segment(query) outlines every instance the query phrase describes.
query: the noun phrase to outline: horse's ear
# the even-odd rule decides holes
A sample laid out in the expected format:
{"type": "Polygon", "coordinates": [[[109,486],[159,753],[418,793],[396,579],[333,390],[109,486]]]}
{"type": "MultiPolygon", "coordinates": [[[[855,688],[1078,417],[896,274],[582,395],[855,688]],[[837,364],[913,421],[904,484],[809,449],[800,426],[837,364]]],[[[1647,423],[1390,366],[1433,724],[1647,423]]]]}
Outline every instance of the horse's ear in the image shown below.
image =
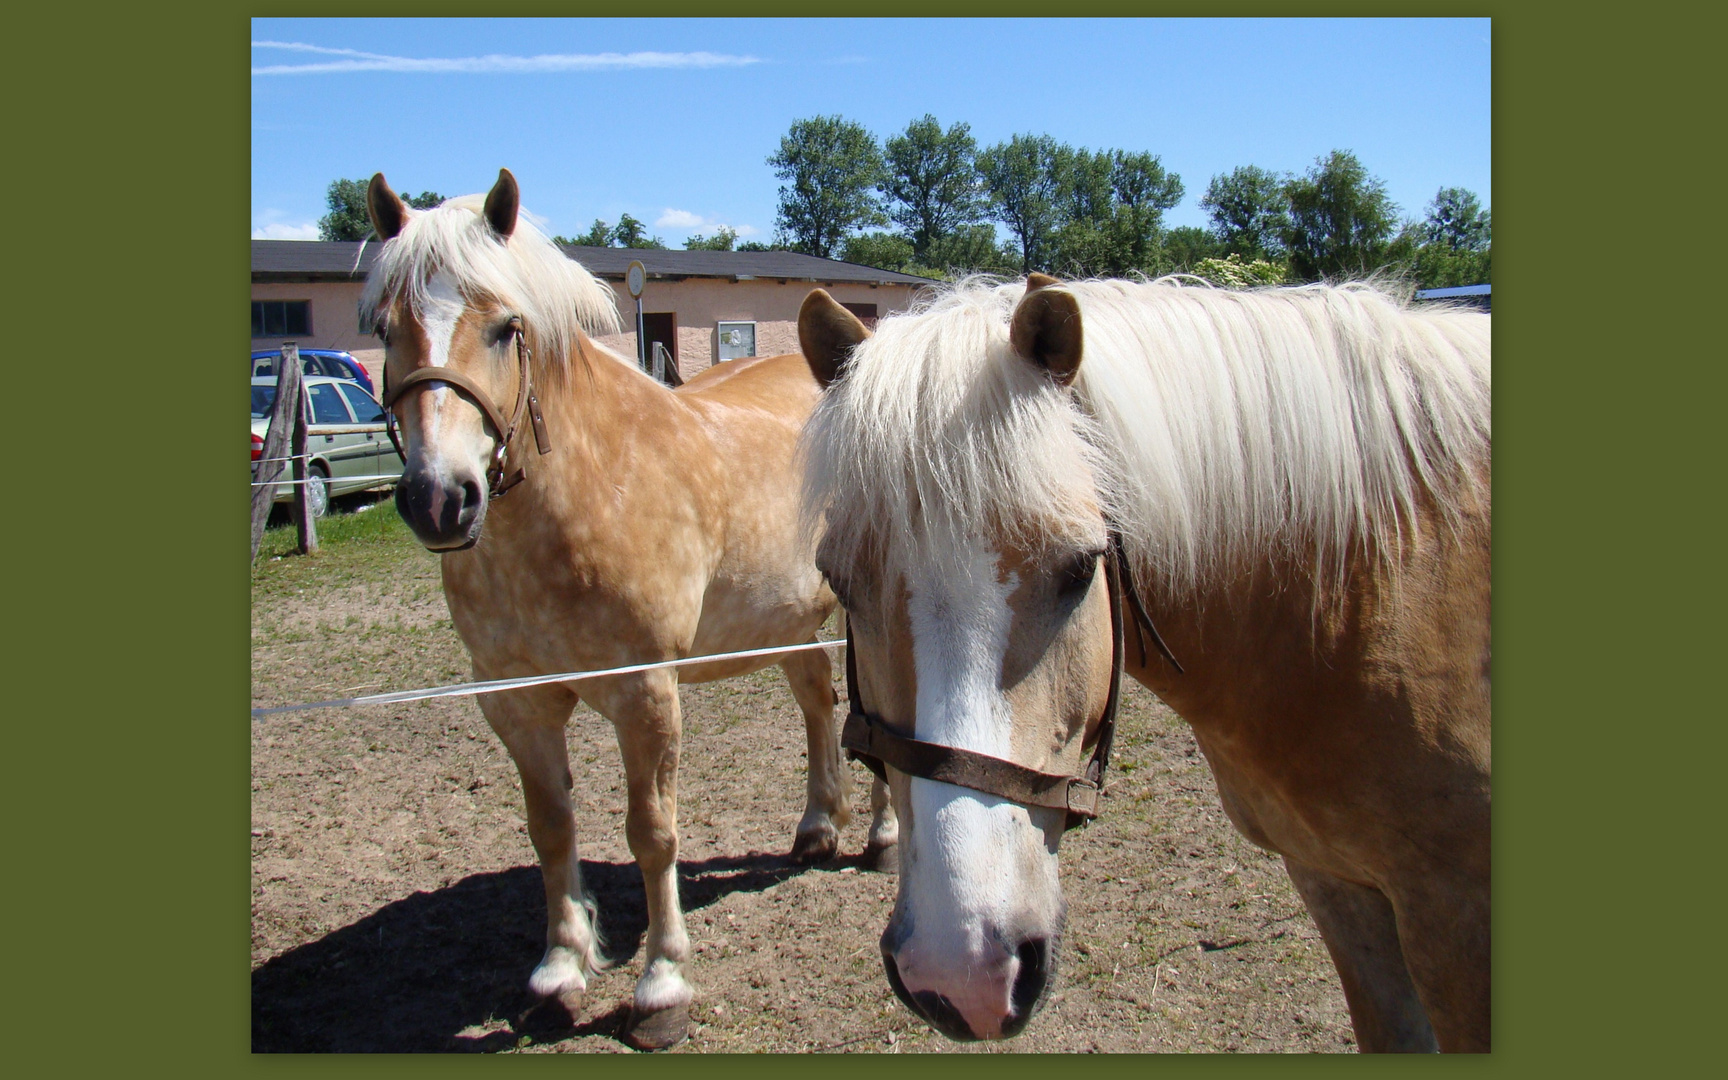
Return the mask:
{"type": "Polygon", "coordinates": [[[508,238],[514,231],[520,206],[519,189],[515,179],[508,169],[501,169],[497,180],[487,197],[484,207],[484,215],[493,232],[501,238],[508,238]]]}
{"type": "Polygon", "coordinates": [[[1046,275],[1034,273],[1028,276],[1028,291],[1014,311],[1010,329],[1010,341],[1015,354],[1045,369],[1059,385],[1069,386],[1075,378],[1082,358],[1083,345],[1082,324],[1078,302],[1070,292],[1050,289],[1058,281],[1046,275]]]}
{"type": "Polygon", "coordinates": [[[838,303],[825,291],[819,288],[811,291],[802,303],[798,321],[799,341],[802,352],[814,376],[825,389],[843,374],[857,345],[872,335],[857,317],[838,303]]]}
{"type": "Polygon", "coordinates": [[[379,172],[375,174],[368,185],[367,198],[368,211],[375,231],[381,240],[389,240],[400,234],[406,223],[407,209],[397,195],[389,186],[383,174],[379,172]]]}

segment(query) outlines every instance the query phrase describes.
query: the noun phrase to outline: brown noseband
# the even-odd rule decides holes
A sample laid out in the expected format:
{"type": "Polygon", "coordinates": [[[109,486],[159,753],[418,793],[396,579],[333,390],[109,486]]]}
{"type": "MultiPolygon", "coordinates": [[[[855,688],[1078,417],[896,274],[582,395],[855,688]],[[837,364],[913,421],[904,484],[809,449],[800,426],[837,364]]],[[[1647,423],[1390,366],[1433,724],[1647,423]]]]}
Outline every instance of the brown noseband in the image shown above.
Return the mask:
{"type": "Polygon", "coordinates": [[[517,316],[510,323],[515,335],[520,369],[517,398],[513,412],[508,422],[483,388],[460,372],[438,367],[418,367],[392,388],[388,382],[388,364],[385,369],[386,382],[383,406],[386,411],[388,434],[400,457],[406,462],[406,455],[397,434],[393,407],[413,387],[443,382],[453,387],[480,410],[493,430],[496,444],[487,473],[490,498],[499,498],[526,477],[525,465],[506,476],[505,471],[509,448],[526,410],[529,417],[539,454],[544,456],[551,450],[543,418],[531,384],[531,354],[521,320],[517,316]]]}
{"type": "Polygon", "coordinates": [[[909,776],[945,782],[1022,804],[1066,811],[1065,830],[1095,819],[1114,735],[1124,655],[1124,628],[1121,605],[1125,593],[1136,618],[1136,635],[1145,661],[1142,626],[1175,669],[1183,672],[1149,620],[1136,593],[1119,534],[1110,531],[1110,550],[1104,557],[1112,631],[1112,672],[1107,700],[1096,728],[1093,754],[1081,775],[1047,774],[1013,762],[967,750],[906,737],[893,731],[880,716],[867,712],[862,703],[850,625],[848,618],[847,672],[849,711],[840,740],[850,759],[862,762],[886,784],[886,764],[909,776]]]}

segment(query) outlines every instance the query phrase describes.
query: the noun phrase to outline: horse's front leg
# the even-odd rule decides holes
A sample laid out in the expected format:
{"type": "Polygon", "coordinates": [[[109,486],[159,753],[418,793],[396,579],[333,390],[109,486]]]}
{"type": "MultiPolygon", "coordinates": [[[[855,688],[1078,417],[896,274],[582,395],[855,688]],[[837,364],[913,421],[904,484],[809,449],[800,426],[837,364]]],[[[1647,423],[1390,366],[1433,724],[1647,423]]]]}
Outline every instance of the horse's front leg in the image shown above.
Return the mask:
{"type": "Polygon", "coordinates": [[[542,997],[557,997],[574,1019],[578,1014],[589,977],[601,966],[592,900],[586,897],[581,882],[570,793],[571,784],[564,730],[577,698],[566,689],[553,685],[482,695],[479,700],[483,713],[510,753],[518,769],[524,791],[529,835],[540,861],[548,914],[546,951],[530,977],[529,990],[542,997]]]}
{"type": "Polygon", "coordinates": [[[805,720],[807,740],[807,801],[790,856],[797,863],[823,862],[838,853],[839,831],[850,821],[850,775],[840,756],[839,733],[834,718],[834,708],[838,700],[833,688],[830,661],[825,652],[812,650],[787,655],[780,664],[805,720]]]}
{"type": "Polygon", "coordinates": [[[660,1049],[680,1043],[688,1034],[691,989],[680,972],[689,955],[689,943],[679,902],[677,875],[677,772],[680,752],[681,716],[676,675],[666,668],[619,680],[592,694],[585,690],[583,695],[614,723],[626,773],[628,794],[626,824],[628,842],[643,877],[648,917],[644,970],[637,983],[625,1038],[641,1049],[660,1049]]]}

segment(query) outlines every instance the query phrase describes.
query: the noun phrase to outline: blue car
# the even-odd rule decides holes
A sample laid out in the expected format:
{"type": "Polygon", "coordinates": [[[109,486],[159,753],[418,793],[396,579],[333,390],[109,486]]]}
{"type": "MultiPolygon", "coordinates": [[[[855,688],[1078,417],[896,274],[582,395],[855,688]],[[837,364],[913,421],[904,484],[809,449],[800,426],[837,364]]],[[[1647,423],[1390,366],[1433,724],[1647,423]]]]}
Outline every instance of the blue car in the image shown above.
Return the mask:
{"type": "MultiPolygon", "coordinates": [[[[304,375],[326,376],[358,382],[370,394],[376,397],[374,386],[364,367],[345,351],[312,348],[300,348],[299,352],[304,375]]],[[[251,355],[251,378],[277,375],[275,364],[280,355],[280,350],[255,351],[251,355]]]]}

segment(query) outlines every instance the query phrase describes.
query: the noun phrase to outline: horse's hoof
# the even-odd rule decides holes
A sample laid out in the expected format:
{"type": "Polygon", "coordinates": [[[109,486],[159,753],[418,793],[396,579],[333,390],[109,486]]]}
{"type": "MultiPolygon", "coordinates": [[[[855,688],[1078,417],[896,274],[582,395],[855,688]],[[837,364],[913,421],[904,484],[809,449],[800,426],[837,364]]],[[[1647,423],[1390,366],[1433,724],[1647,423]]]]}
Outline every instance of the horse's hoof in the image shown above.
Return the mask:
{"type": "Polygon", "coordinates": [[[834,858],[838,851],[839,844],[837,831],[830,827],[826,827],[797,835],[789,858],[795,863],[806,864],[824,862],[834,858]]]}
{"type": "Polygon", "coordinates": [[[860,864],[863,868],[874,871],[888,873],[897,873],[899,869],[898,850],[898,843],[880,844],[873,842],[867,845],[860,857],[860,864]]]}
{"type": "Polygon", "coordinates": [[[642,1051],[654,1051],[667,1049],[682,1043],[688,1038],[690,1024],[688,1002],[645,1013],[632,1005],[622,1033],[623,1040],[633,1048],[642,1051]]]}

